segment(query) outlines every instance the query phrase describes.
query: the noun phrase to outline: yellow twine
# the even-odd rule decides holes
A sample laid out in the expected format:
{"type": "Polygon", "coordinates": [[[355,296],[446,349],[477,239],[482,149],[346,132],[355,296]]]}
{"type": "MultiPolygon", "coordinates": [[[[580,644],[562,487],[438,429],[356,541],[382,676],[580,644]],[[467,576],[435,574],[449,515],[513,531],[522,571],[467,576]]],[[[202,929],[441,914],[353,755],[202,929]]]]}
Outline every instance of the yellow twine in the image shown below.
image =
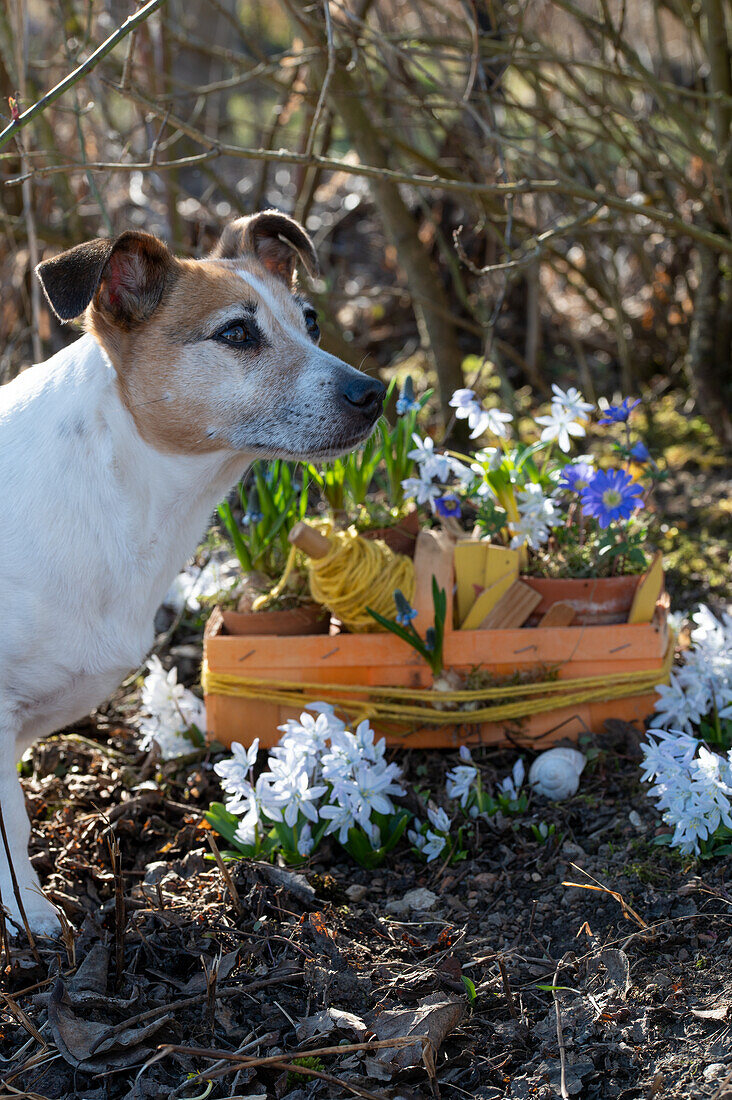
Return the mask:
{"type": "Polygon", "coordinates": [[[407,556],[393,552],[382,540],[367,540],[360,537],[353,527],[345,531],[334,532],[329,536],[331,547],[327,555],[319,559],[310,559],[308,563],[311,595],[315,601],[330,609],[352,633],[376,632],[383,629],[366,611],[367,606],[388,618],[394,618],[396,611],[393,593],[400,588],[409,602],[413,601],[416,583],[413,562],[407,556]]]}
{"type": "MultiPolygon", "coordinates": [[[[411,604],[416,586],[413,562],[407,556],[394,552],[381,540],[367,540],[360,537],[355,528],[334,532],[327,527],[321,532],[329,538],[332,547],[324,558],[307,560],[310,592],[314,601],[328,608],[353,633],[377,632],[384,630],[366,611],[367,606],[388,618],[394,618],[396,611],[393,594],[399,588],[411,604]]],[[[259,611],[281,594],[294,567],[298,547],[292,546],[283,575],[270,592],[257,598],[252,605],[253,611],[259,611]]]]}
{"type": "Polygon", "coordinates": [[[318,700],[332,701],[348,714],[373,720],[390,721],[408,725],[469,725],[522,718],[559,708],[644,694],[668,679],[674,656],[674,640],[672,636],[661,669],[635,671],[566,680],[542,681],[467,690],[437,692],[433,690],[359,685],[324,684],[279,680],[265,680],[212,672],[204,660],[201,681],[205,694],[253,699],[298,708],[318,700]],[[487,699],[514,700],[457,712],[441,709],[445,704],[478,703],[487,699]],[[411,705],[394,700],[411,699],[411,705]]]}

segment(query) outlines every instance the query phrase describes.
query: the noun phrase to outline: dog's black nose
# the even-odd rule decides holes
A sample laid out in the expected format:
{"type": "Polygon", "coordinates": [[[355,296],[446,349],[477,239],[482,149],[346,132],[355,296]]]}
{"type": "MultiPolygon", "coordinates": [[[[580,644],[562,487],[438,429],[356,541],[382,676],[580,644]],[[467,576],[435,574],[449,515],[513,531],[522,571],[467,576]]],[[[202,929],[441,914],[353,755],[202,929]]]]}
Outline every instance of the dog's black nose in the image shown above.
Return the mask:
{"type": "Polygon", "coordinates": [[[366,413],[377,415],[381,410],[386,390],[384,385],[378,380],[371,378],[364,374],[354,372],[354,376],[349,379],[343,391],[343,397],[348,404],[366,413]]]}

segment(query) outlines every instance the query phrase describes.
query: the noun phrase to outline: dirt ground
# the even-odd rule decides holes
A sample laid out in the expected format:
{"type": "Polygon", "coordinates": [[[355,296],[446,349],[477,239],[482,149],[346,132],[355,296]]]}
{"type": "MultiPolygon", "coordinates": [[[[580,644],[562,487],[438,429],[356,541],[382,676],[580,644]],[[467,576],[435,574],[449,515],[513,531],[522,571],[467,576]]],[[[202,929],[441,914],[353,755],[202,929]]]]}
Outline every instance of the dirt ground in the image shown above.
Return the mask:
{"type": "MultiPolygon", "coordinates": [[[[650,803],[639,795],[636,733],[621,724],[599,739],[577,796],[561,805],[534,800],[525,817],[479,826],[466,860],[453,866],[418,865],[405,849],[377,871],[363,871],[326,843],[309,865],[293,870],[254,863],[228,864],[226,881],[211,854],[200,812],[220,792],[210,753],[156,766],[138,750],[133,732],[123,726],[106,730],[100,725],[55,736],[36,746],[24,782],[34,825],[32,848],[42,881],[80,932],[73,945],[12,943],[0,1034],[1,1095],[89,1100],[192,1097],[340,1097],[530,1098],[732,1097],[732,909],[725,862],[691,865],[652,844],[656,823],[650,803]],[[529,827],[542,821],[557,828],[553,837],[540,845],[529,827]]],[[[440,789],[452,756],[435,752],[403,755],[406,777],[414,784],[440,789]]],[[[506,773],[515,755],[487,751],[479,762],[487,780],[506,773]]]]}

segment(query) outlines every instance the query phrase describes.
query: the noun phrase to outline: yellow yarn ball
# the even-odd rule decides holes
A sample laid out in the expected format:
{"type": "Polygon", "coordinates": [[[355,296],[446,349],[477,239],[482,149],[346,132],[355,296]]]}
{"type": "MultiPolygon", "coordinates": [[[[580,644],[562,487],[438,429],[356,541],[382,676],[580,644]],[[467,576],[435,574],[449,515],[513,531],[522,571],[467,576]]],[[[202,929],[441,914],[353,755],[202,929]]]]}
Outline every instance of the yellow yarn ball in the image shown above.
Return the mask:
{"type": "Polygon", "coordinates": [[[393,552],[382,540],[366,540],[359,536],[355,528],[329,534],[331,548],[326,556],[308,561],[311,593],[315,601],[327,607],[352,632],[377,632],[384,629],[365,611],[368,606],[385,617],[394,619],[396,612],[393,592],[399,588],[409,602],[413,600],[416,586],[413,562],[407,556],[393,552]]]}

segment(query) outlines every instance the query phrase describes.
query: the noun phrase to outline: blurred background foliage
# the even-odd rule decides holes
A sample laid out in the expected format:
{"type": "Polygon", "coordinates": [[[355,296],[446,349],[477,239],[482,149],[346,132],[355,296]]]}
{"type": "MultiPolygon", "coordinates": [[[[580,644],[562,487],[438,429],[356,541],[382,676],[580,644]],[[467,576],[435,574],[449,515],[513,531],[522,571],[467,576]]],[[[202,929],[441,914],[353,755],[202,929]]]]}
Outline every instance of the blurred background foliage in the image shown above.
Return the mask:
{"type": "MultiPolygon", "coordinates": [[[[591,399],[642,392],[650,436],[672,455],[675,473],[664,499],[671,531],[690,524],[697,533],[693,570],[723,586],[730,511],[724,459],[732,446],[732,73],[732,17],[727,0],[419,0],[168,0],[67,92],[0,147],[0,382],[74,337],[51,317],[30,274],[36,261],[80,240],[137,226],[160,235],[180,254],[203,256],[228,218],[274,205],[303,221],[315,239],[325,275],[315,288],[327,348],[387,378],[408,372],[436,390],[435,425],[451,429],[446,403],[454,387],[495,388],[514,412],[545,399],[553,381],[578,384],[591,399]],[[689,502],[697,499],[697,519],[690,521],[689,502]]],[[[46,92],[139,8],[129,0],[7,0],[0,15],[0,93],[17,98],[21,111],[46,92]]]]}

